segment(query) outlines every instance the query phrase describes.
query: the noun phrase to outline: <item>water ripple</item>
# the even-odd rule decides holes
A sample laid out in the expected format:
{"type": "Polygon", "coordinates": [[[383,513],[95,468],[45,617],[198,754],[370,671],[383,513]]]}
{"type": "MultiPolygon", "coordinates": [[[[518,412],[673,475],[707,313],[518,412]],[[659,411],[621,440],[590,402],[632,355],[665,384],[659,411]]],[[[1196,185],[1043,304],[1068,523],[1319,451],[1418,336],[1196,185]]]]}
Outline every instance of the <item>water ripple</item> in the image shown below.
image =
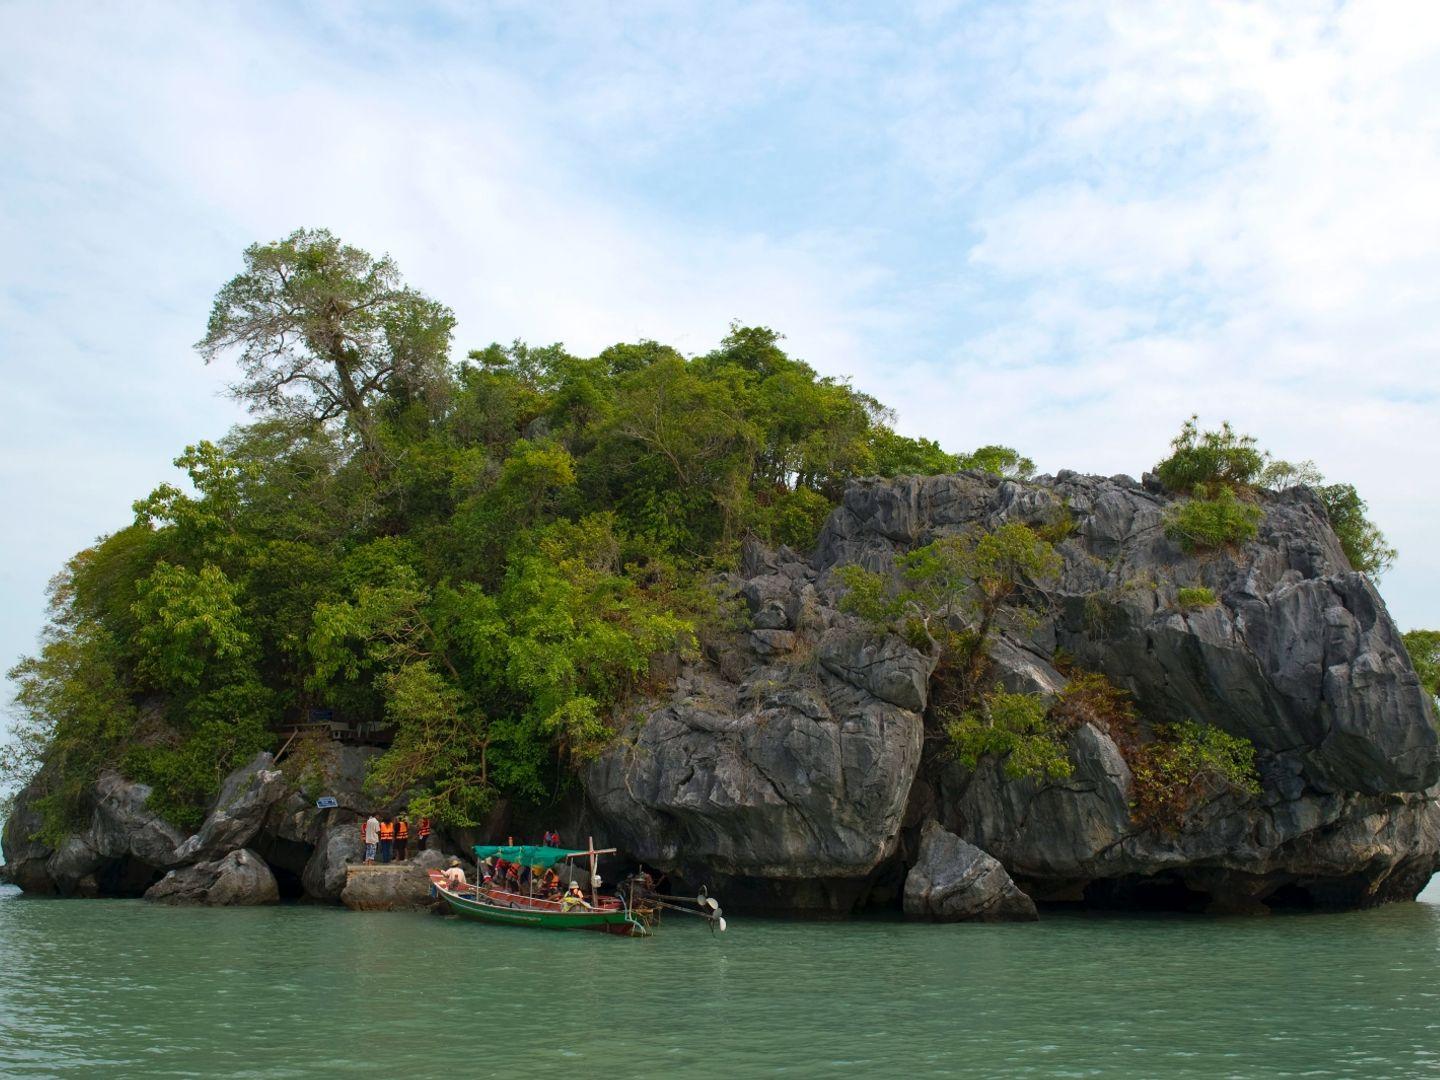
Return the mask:
{"type": "Polygon", "coordinates": [[[0,1074],[6,1077],[105,1076],[208,1077],[591,1075],[610,1077],[869,1076],[962,1077],[1361,1077],[1440,1075],[1440,1028],[1433,975],[1440,957],[1440,906],[1421,903],[1357,913],[1242,920],[1057,916],[1033,926],[934,926],[881,921],[821,925],[735,918],[723,937],[691,923],[668,923],[652,942],[487,927],[423,915],[362,914],[303,906],[225,911],[155,907],[132,901],[57,902],[19,898],[0,893],[0,1074]]]}

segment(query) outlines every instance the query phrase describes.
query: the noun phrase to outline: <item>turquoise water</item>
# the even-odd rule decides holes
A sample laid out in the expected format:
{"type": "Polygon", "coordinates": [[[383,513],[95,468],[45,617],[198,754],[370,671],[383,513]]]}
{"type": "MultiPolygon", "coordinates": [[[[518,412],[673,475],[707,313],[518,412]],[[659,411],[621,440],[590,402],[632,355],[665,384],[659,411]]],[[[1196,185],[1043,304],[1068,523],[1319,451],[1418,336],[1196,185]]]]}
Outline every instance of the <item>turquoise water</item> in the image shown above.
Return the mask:
{"type": "Polygon", "coordinates": [[[131,901],[44,901],[0,892],[0,1076],[454,1077],[872,1077],[1388,1077],[1440,1075],[1440,891],[1432,886],[1425,901],[1352,914],[1233,919],[1052,916],[1036,926],[947,926],[883,922],[815,924],[733,918],[729,933],[713,937],[703,924],[671,920],[652,941],[492,927],[426,915],[366,914],[303,906],[245,910],[172,909],[131,901]]]}

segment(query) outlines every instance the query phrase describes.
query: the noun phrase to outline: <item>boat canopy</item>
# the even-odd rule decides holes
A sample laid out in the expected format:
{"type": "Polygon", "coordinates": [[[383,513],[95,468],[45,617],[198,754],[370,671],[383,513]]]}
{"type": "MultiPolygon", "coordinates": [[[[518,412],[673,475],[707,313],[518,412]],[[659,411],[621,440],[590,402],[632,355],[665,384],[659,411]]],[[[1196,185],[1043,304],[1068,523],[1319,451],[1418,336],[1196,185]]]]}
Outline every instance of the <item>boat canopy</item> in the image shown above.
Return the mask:
{"type": "Polygon", "coordinates": [[[574,852],[568,849],[534,845],[505,846],[501,845],[476,845],[473,849],[477,859],[497,857],[520,866],[549,867],[569,856],[588,854],[588,852],[574,852]]]}

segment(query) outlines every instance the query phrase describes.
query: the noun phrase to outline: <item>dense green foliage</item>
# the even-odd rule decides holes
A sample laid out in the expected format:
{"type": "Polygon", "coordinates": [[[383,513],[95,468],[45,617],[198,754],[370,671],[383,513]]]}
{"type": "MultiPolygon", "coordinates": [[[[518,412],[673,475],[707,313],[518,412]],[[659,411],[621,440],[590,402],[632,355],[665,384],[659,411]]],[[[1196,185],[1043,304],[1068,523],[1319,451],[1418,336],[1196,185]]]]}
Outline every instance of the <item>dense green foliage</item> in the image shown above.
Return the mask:
{"type": "Polygon", "coordinates": [[[1062,779],[1070,775],[1072,771],[1061,729],[1053,723],[1044,700],[1037,695],[1007,692],[998,686],[984,696],[981,707],[954,713],[946,722],[946,731],[956,760],[969,769],[975,768],[983,756],[990,755],[1002,761],[1005,774],[1012,779],[1025,777],[1062,779]]]}
{"type": "Polygon", "coordinates": [[[1260,476],[1266,464],[1266,454],[1258,449],[1254,436],[1236,433],[1227,420],[1218,431],[1200,431],[1197,416],[1191,416],[1173,441],[1171,455],[1155,467],[1155,472],[1167,489],[1188,495],[1203,487],[1220,487],[1232,490],[1250,487],[1260,476]]]}
{"type": "Polygon", "coordinates": [[[1367,505],[1352,484],[1329,484],[1319,486],[1314,489],[1324,505],[1331,524],[1353,569],[1373,575],[1381,575],[1392,566],[1397,556],[1397,551],[1389,546],[1382,531],[1366,517],[1367,505]]]}
{"type": "Polygon", "coordinates": [[[1312,461],[1287,462],[1259,449],[1255,437],[1235,432],[1227,421],[1216,431],[1199,431],[1197,416],[1191,416],[1172,443],[1172,454],[1154,467],[1158,477],[1169,490],[1194,497],[1193,501],[1172,509],[1167,519],[1167,532],[1190,551],[1242,542],[1253,537],[1261,511],[1250,503],[1257,488],[1283,489],[1303,484],[1318,496],[1352,569],[1378,577],[1392,566],[1398,552],[1389,546],[1382,531],[1366,515],[1368,507],[1352,484],[1329,484],[1312,461]]]}
{"type": "Polygon", "coordinates": [[[1412,630],[1403,635],[1404,644],[1422,686],[1432,695],[1440,709],[1440,631],[1428,630],[1412,630]]]}
{"type": "Polygon", "coordinates": [[[1158,724],[1146,735],[1131,695],[1110,683],[1102,674],[1077,669],[1057,658],[1057,665],[1070,679],[1050,711],[1052,721],[1067,732],[1086,722],[1108,734],[1132,771],[1131,816],[1140,827],[1172,832],[1183,826],[1188,815],[1209,797],[1226,791],[1251,796],[1260,790],[1254,766],[1255,749],[1251,741],[1193,721],[1176,724],[1158,724]]]}
{"type": "Polygon", "coordinates": [[[1209,797],[1228,791],[1246,795],[1259,795],[1260,787],[1254,764],[1256,747],[1249,741],[1212,726],[1191,721],[1155,726],[1154,739],[1139,746],[1129,759],[1133,780],[1132,813],[1137,823],[1160,830],[1180,829],[1188,815],[1209,797]]]}
{"type": "Polygon", "coordinates": [[[959,455],[954,468],[978,470],[1008,479],[1028,479],[1034,475],[1035,466],[1033,461],[1011,448],[999,445],[985,445],[968,454],[959,455]]]}
{"type": "Polygon", "coordinates": [[[1212,606],[1218,602],[1215,593],[1209,587],[1183,587],[1177,590],[1177,603],[1181,609],[1187,611],[1212,606]]]}
{"type": "Polygon", "coordinates": [[[958,760],[972,767],[985,755],[1003,759],[1009,776],[1067,776],[1071,766],[1041,698],[984,687],[988,666],[987,648],[1004,623],[1024,624],[1028,612],[1014,601],[1022,590],[1031,589],[1043,600],[1038,588],[1060,571],[1061,559],[1051,544],[1026,525],[1011,522],[989,532],[942,538],[897,558],[898,580],[852,564],[841,568],[838,574],[847,591],[841,606],[878,627],[894,629],[937,660],[932,682],[930,712],[958,760]]]}
{"type": "Polygon", "coordinates": [[[189,483],[161,486],[135,505],[135,520],[73,559],[53,589],[53,624],[39,654],[19,662],[19,735],[0,762],[13,784],[41,770],[41,804],[52,836],[69,828],[85,785],[107,764],[155,785],[154,805],[178,824],[193,824],[222,777],[309,709],[330,708],[338,720],[390,725],[395,739],[371,778],[384,793],[410,792],[413,810],[450,822],[474,821],[499,793],[538,798],[610,738],[616,713],[647,680],[653,655],[690,648],[694,629],[717,608],[708,584],[746,538],[808,546],[850,477],[953,470],[956,460],[932,441],[899,436],[879,402],[787,355],[776,332],[735,325],[716,350],[692,358],[652,341],[616,345],[584,358],[557,346],[492,345],[452,362],[450,310],[402,283],[393,262],[347,247],[325,231],[304,231],[245,251],[242,272],[220,290],[200,352],[206,360],[234,356],[243,375],[233,392],[256,416],[218,443],[200,442],[177,459],[189,483]]]}
{"type": "Polygon", "coordinates": [[[1220,488],[1211,496],[1208,488],[1201,487],[1194,490],[1202,493],[1170,508],[1166,516],[1166,533],[1187,551],[1203,551],[1246,542],[1257,536],[1258,524],[1263,515],[1259,506],[1243,500],[1228,488],[1220,488]]]}

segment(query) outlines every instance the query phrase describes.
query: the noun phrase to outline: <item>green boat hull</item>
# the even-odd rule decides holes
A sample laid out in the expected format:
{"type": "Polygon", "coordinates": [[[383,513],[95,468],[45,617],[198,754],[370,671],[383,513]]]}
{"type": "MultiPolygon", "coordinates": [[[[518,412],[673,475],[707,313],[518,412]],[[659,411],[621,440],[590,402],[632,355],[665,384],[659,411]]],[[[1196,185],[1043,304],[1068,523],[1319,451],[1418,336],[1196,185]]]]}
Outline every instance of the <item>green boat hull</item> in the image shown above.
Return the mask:
{"type": "Polygon", "coordinates": [[[490,902],[474,899],[437,887],[436,891],[454,913],[461,917],[495,924],[561,930],[590,930],[625,936],[645,936],[649,931],[625,909],[592,911],[576,910],[568,912],[538,908],[525,905],[510,906],[500,902],[490,902]]]}

